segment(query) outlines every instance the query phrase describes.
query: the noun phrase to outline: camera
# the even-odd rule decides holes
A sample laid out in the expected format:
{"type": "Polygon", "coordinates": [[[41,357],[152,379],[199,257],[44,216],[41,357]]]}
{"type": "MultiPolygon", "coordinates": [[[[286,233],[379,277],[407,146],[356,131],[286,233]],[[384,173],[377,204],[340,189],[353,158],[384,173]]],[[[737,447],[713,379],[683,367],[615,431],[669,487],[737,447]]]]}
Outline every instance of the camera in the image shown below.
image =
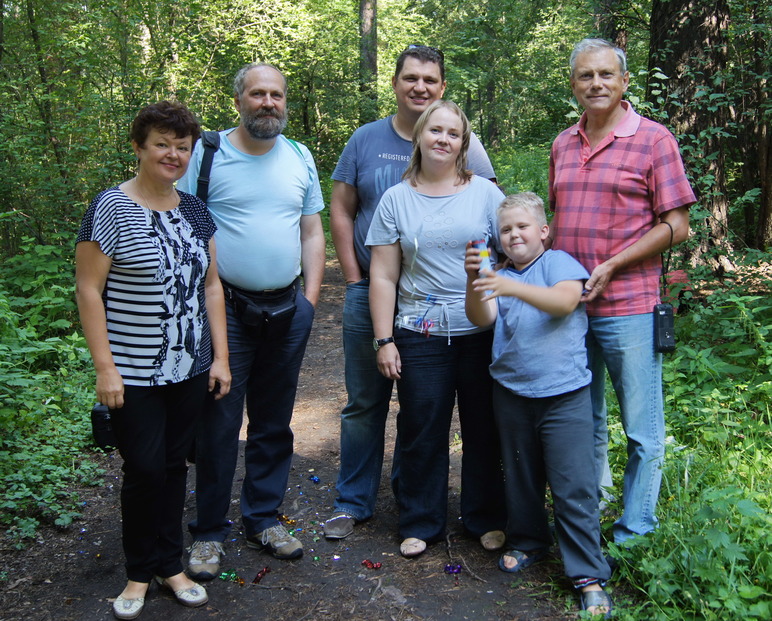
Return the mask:
{"type": "Polygon", "coordinates": [[[663,353],[671,352],[675,350],[674,313],[672,305],[665,303],[654,305],[654,348],[656,352],[663,353]]]}

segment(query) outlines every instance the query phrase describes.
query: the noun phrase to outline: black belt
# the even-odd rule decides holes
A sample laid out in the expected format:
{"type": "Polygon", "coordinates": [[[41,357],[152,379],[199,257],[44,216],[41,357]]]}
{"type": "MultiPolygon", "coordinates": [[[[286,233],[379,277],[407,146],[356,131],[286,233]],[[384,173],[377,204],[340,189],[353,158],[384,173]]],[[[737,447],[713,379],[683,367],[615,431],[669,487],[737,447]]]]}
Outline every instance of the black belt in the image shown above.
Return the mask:
{"type": "Polygon", "coordinates": [[[289,285],[282,288],[257,291],[246,290],[235,286],[229,283],[225,279],[220,278],[225,294],[228,299],[232,300],[234,291],[239,293],[246,297],[259,298],[279,298],[285,295],[298,286],[299,282],[299,276],[289,285]]]}

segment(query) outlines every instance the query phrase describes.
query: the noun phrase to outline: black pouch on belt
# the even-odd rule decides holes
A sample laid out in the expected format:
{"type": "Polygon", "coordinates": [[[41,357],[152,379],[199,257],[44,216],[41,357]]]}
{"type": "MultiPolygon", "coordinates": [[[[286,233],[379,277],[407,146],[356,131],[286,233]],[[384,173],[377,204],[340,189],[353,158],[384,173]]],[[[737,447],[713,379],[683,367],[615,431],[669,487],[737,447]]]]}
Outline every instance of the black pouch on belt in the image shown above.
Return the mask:
{"type": "Polygon", "coordinates": [[[288,328],[296,311],[296,298],[300,279],[296,279],[292,284],[285,288],[268,291],[252,292],[237,288],[222,280],[226,297],[231,300],[237,318],[244,324],[255,330],[269,330],[273,332],[288,328]]]}

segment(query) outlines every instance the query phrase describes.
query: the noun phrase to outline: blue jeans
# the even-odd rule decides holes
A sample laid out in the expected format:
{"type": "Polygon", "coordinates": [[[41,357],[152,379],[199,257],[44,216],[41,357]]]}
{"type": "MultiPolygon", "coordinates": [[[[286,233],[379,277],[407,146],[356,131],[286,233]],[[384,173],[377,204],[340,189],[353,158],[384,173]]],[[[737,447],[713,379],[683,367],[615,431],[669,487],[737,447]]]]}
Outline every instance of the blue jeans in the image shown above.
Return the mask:
{"type": "Polygon", "coordinates": [[[343,314],[343,342],[345,357],[345,382],[348,395],[348,402],[341,414],[340,453],[340,469],[336,486],[338,493],[335,503],[335,511],[343,511],[360,521],[372,517],[379,487],[383,461],[385,428],[392,393],[393,381],[386,378],[378,371],[373,343],[373,332],[369,304],[369,280],[365,279],[359,282],[347,285],[343,314]]]}
{"type": "Polygon", "coordinates": [[[654,351],[653,332],[653,315],[649,313],[618,317],[590,317],[587,339],[588,359],[593,378],[591,386],[595,434],[595,454],[600,486],[607,487],[611,484],[607,452],[608,448],[607,417],[605,398],[605,369],[608,370],[620,407],[622,423],[627,439],[627,460],[623,484],[624,514],[615,523],[613,529],[615,542],[620,543],[634,536],[652,531],[658,525],[655,513],[661,482],[665,431],[662,389],[662,356],[654,351]]]}
{"type": "Polygon", "coordinates": [[[278,523],[278,510],[286,491],[293,452],[293,434],[290,427],[300,369],[314,315],[314,308],[302,294],[298,293],[296,299],[297,309],[289,327],[276,332],[269,329],[257,336],[236,317],[230,300],[226,300],[230,370],[233,377],[230,393],[216,402],[205,413],[198,431],[196,447],[196,492],[197,518],[188,525],[194,540],[224,541],[230,530],[231,524],[227,517],[231,502],[231,489],[237,461],[239,432],[242,424],[245,398],[248,418],[247,438],[245,452],[245,475],[242,488],[241,509],[245,535],[252,536],[278,523]]]}
{"type": "Polygon", "coordinates": [[[492,380],[488,371],[491,354],[492,331],[452,337],[449,344],[447,336],[430,336],[397,327],[394,338],[402,361],[401,378],[397,383],[401,411],[397,421],[399,441],[399,463],[397,493],[400,535],[404,538],[413,537],[429,542],[444,539],[447,515],[449,452],[449,433],[454,404],[457,397],[463,445],[461,501],[461,513],[465,529],[477,537],[491,530],[503,530],[506,523],[503,477],[498,434],[493,417],[492,398],[492,380]]]}

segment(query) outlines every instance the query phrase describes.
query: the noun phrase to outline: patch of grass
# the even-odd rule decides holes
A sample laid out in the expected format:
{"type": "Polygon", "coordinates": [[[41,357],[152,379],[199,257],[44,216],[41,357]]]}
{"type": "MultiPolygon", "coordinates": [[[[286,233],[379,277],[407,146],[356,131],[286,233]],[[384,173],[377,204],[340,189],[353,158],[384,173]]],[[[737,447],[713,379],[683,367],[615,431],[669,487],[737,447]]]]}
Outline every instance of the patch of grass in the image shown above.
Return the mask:
{"type": "MultiPolygon", "coordinates": [[[[772,449],[770,406],[772,399],[772,305],[768,294],[737,282],[718,284],[710,282],[711,294],[705,297],[695,295],[687,313],[676,318],[677,350],[664,360],[666,415],[669,438],[658,511],[659,529],[630,543],[629,548],[609,544],[610,551],[620,560],[621,577],[642,596],[617,612],[618,619],[765,619],[772,618],[772,449]]],[[[619,477],[626,457],[624,435],[618,422],[611,425],[611,462],[619,477]]],[[[612,408],[609,423],[619,418],[612,408]]]]}

